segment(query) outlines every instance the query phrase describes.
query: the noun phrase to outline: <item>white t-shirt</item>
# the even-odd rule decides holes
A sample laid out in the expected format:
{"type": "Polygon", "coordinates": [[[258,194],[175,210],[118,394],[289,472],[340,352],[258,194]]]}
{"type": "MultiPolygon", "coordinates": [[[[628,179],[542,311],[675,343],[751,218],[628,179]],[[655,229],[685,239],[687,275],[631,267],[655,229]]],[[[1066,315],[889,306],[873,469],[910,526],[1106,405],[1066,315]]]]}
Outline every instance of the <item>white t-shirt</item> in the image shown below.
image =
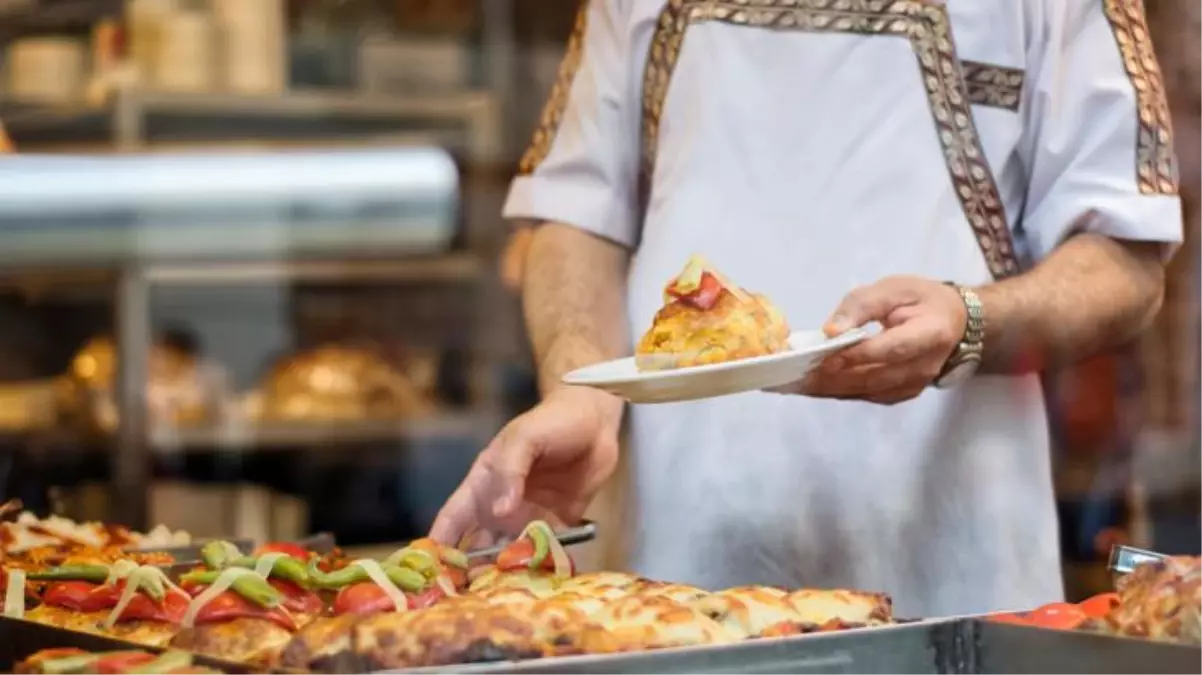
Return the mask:
{"type": "MultiPolygon", "coordinates": [[[[702,253],[734,280],[775,300],[795,328],[818,327],[849,289],[897,273],[980,285],[1048,255],[1076,226],[1125,239],[1178,242],[1181,236],[1174,161],[1158,79],[1136,2],[1125,0],[853,0],[592,0],[582,16],[536,139],[511,190],[505,215],[568,223],[631,247],[635,255],[629,282],[629,316],[636,335],[647,328],[661,300],[660,290],[691,253],[702,253]]],[[[750,583],[877,590],[892,593],[900,616],[932,616],[1030,607],[1062,597],[1046,420],[1036,377],[980,376],[954,391],[928,391],[915,400],[891,407],[755,393],[688,403],[633,407],[634,569],[651,576],[712,587],[750,583]]]]}

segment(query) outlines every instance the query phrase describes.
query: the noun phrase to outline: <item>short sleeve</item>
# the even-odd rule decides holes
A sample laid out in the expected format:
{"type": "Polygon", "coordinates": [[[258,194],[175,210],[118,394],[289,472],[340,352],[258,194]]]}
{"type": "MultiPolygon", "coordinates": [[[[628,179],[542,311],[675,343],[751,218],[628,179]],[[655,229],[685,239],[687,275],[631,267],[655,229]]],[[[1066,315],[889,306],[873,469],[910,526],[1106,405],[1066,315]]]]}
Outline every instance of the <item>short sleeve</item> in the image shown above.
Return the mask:
{"type": "Polygon", "coordinates": [[[580,11],[559,72],[531,144],[522,159],[518,176],[512,184],[504,209],[505,218],[553,221],[572,225],[632,248],[638,239],[634,188],[637,168],[638,118],[629,81],[631,62],[624,0],[586,0],[580,11]]]}
{"type": "Polygon", "coordinates": [[[1021,224],[1030,252],[1036,260],[1045,257],[1068,236],[1083,229],[1118,239],[1164,243],[1167,256],[1182,239],[1182,216],[1169,110],[1140,0],[1045,0],[1045,38],[1034,55],[1035,77],[1033,93],[1027,105],[1023,149],[1029,173],[1029,187],[1021,224]]]}

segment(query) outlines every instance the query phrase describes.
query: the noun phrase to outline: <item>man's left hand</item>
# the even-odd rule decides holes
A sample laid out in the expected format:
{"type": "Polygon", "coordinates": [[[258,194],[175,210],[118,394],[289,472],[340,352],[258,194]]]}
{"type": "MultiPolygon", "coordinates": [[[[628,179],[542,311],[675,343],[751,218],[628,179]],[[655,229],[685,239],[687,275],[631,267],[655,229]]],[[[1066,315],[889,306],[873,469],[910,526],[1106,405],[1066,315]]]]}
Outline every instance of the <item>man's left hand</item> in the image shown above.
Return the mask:
{"type": "Polygon", "coordinates": [[[949,285],[920,277],[896,276],[854,290],[846,296],[823,328],[829,337],[875,321],[883,326],[880,333],[852,347],[828,357],[802,381],[774,391],[802,394],[815,397],[865,400],[882,404],[893,404],[915,398],[936,379],[964,335],[967,321],[967,309],[958,291],[949,285]]]}

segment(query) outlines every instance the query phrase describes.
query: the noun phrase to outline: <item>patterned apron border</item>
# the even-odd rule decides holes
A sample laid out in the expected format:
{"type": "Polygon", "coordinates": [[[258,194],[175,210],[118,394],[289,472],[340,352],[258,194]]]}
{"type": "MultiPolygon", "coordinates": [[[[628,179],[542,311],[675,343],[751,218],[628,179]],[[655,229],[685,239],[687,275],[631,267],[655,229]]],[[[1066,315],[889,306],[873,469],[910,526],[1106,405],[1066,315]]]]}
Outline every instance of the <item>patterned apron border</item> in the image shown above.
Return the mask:
{"type": "Polygon", "coordinates": [[[643,80],[642,159],[639,175],[639,193],[644,214],[649,200],[658,145],[661,118],[671,79],[689,25],[710,21],[785,31],[830,32],[906,37],[913,46],[953,187],[993,277],[998,280],[1018,273],[1020,269],[997,185],[982,148],[970,107],[971,103],[963,69],[956,54],[946,7],[921,0],[770,0],[669,0],[660,14],[647,59],[643,80]]]}
{"type": "Polygon", "coordinates": [[[577,13],[575,23],[548,100],[544,107],[530,143],[519,162],[519,175],[531,175],[545,159],[549,152],[563,120],[563,116],[569,102],[571,90],[583,58],[585,38],[590,0],[583,0],[577,13]]]}
{"type": "Polygon", "coordinates": [[[1137,183],[1142,194],[1157,195],[1178,195],[1179,179],[1177,161],[1174,151],[1172,123],[1161,75],[1147,26],[1142,2],[1138,0],[1104,0],[1104,11],[1115,37],[1123,64],[1136,96],[1138,113],[1135,167],[1137,183]]]}

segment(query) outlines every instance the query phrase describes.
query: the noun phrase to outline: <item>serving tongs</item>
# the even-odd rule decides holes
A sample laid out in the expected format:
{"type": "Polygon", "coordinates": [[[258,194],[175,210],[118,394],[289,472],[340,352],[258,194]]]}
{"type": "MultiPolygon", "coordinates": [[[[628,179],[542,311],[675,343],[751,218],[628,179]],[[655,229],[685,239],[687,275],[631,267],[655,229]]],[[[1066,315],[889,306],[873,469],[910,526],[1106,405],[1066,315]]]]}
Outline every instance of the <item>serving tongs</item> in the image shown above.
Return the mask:
{"type": "MultiPolygon", "coordinates": [[[[565,547],[587,542],[596,539],[597,527],[596,523],[590,520],[582,520],[580,524],[573,527],[566,528],[555,531],[556,539],[565,547]]],[[[466,555],[470,563],[477,564],[493,560],[513,540],[510,539],[489,547],[467,550],[466,555]]]]}
{"type": "Polygon", "coordinates": [[[1108,565],[1108,569],[1113,575],[1118,576],[1129,574],[1135,570],[1139,565],[1163,560],[1168,557],[1167,555],[1130,546],[1118,545],[1111,548],[1108,565]]]}

